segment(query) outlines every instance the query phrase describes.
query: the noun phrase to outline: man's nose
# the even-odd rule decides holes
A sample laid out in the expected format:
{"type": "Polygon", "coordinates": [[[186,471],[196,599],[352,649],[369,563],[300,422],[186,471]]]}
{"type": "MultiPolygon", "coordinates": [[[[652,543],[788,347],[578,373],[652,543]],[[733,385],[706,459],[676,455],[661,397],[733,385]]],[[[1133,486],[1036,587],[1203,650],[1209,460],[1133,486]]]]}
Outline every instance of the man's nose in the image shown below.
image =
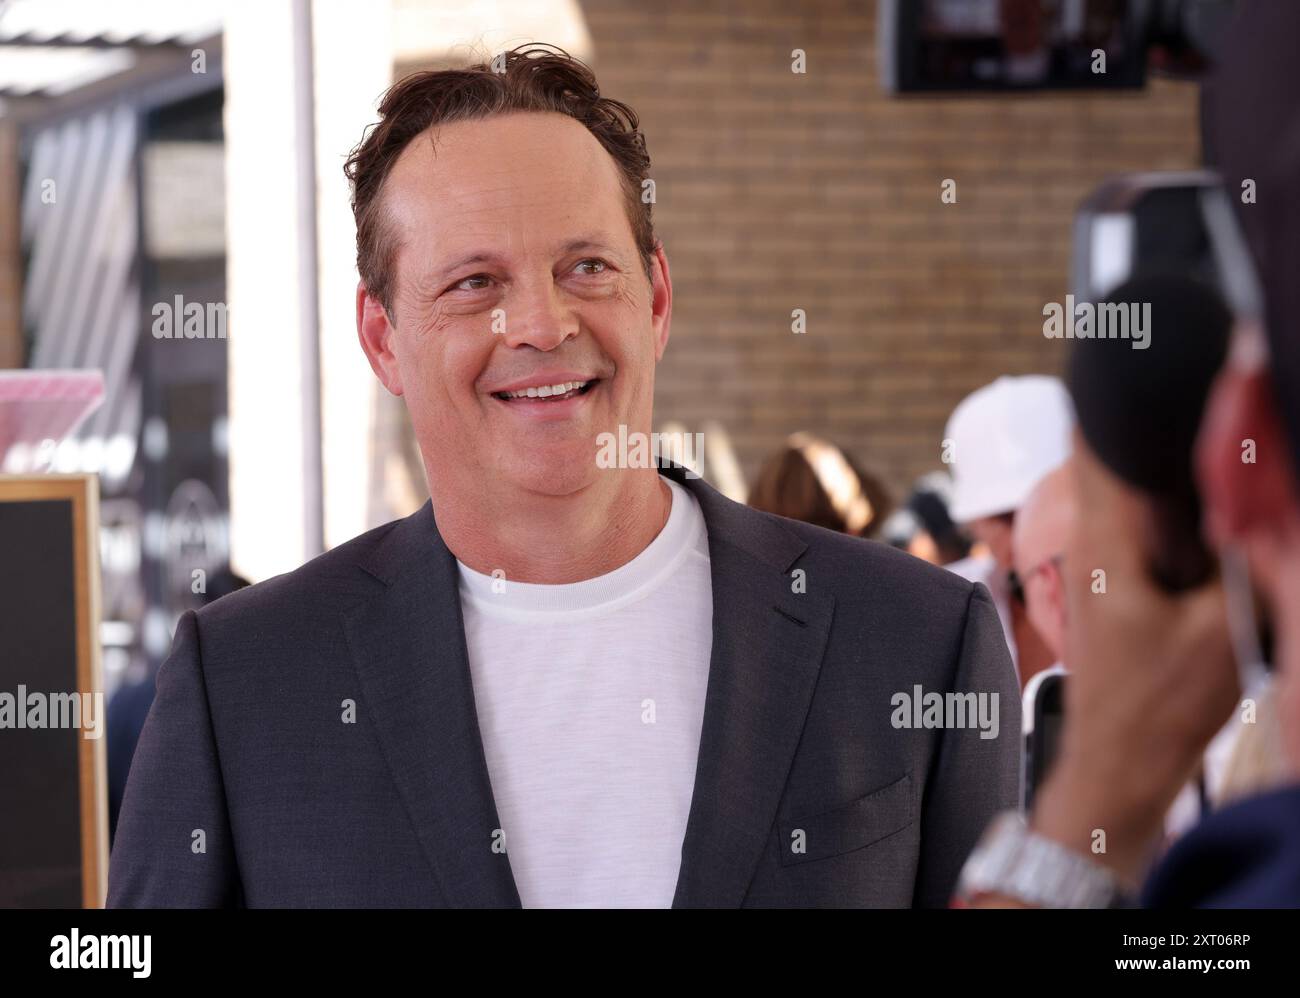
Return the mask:
{"type": "Polygon", "coordinates": [[[505,342],[509,347],[528,346],[545,351],[553,350],[567,339],[578,336],[579,324],[576,313],[562,302],[553,281],[548,274],[546,279],[534,281],[523,287],[503,305],[504,314],[502,318],[505,342]]]}

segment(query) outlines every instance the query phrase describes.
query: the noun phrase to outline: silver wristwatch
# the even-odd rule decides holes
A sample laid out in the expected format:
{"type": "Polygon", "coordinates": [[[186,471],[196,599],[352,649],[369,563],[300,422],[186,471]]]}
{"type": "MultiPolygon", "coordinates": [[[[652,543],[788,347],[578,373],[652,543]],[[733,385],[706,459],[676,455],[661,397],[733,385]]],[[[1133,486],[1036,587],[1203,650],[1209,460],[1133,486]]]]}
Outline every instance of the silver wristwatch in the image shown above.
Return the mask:
{"type": "Polygon", "coordinates": [[[1011,897],[1033,906],[1048,908],[1107,908],[1123,902],[1120,886],[1113,873],[1085,856],[1031,831],[1018,812],[1003,812],[991,822],[963,868],[957,890],[957,901],[967,904],[983,895],[995,894],[1011,897]]]}

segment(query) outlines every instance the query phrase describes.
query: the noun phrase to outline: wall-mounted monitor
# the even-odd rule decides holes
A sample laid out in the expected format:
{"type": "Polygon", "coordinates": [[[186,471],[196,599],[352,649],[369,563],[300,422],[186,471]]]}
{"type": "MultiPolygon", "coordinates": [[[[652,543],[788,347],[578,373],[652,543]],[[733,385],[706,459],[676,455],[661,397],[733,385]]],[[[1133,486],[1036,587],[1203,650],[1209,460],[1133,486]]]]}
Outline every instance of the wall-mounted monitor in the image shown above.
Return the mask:
{"type": "Polygon", "coordinates": [[[1028,90],[1141,88],[1145,80],[1147,6],[1125,0],[878,0],[878,32],[881,79],[890,92],[1024,91],[1028,90]]]}

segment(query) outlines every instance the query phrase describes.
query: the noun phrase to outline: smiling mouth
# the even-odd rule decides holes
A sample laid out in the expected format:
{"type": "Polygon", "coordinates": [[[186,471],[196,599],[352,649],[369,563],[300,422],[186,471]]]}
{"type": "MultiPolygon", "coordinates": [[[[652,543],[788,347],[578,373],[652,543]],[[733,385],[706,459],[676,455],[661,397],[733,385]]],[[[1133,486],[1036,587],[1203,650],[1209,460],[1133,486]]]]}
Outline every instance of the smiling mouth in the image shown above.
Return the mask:
{"type": "Polygon", "coordinates": [[[600,379],[592,379],[585,381],[572,381],[554,385],[534,386],[518,391],[492,393],[494,397],[504,402],[531,401],[541,402],[558,401],[574,398],[587,393],[598,384],[600,379]]]}

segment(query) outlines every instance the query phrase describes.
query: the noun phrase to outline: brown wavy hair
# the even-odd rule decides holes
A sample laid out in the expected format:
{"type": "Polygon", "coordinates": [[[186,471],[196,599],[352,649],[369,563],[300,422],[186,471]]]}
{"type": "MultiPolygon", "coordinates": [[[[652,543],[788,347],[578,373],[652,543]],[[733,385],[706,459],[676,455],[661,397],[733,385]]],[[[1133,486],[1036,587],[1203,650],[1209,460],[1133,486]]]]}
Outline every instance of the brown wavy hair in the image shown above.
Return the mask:
{"type": "Polygon", "coordinates": [[[891,511],[893,503],[889,490],[877,477],[866,472],[849,452],[830,443],[805,433],[797,433],[790,437],[786,445],[765,460],[746,502],[753,508],[809,523],[839,532],[865,537],[873,536],[891,511]],[[811,455],[815,454],[814,448],[835,452],[844,460],[842,467],[850,479],[837,489],[824,479],[811,455]],[[850,522],[854,516],[865,516],[865,522],[850,522]]]}
{"type": "Polygon", "coordinates": [[[551,112],[570,116],[587,128],[614,160],[621,173],[628,219],[648,280],[657,243],[651,217],[651,204],[642,199],[643,182],[648,178],[650,159],[636,113],[627,104],[601,95],[593,70],[558,47],[529,43],[467,68],[419,72],[407,76],[388,89],[379,106],[380,121],[368,127],[361,142],[353,149],[343,168],[352,186],[352,205],[357,231],[357,269],[368,291],[393,317],[394,264],[398,247],[396,236],[383,209],[382,194],[385,181],[404,148],[427,129],[447,123],[481,119],[517,112],[551,112]]]}

